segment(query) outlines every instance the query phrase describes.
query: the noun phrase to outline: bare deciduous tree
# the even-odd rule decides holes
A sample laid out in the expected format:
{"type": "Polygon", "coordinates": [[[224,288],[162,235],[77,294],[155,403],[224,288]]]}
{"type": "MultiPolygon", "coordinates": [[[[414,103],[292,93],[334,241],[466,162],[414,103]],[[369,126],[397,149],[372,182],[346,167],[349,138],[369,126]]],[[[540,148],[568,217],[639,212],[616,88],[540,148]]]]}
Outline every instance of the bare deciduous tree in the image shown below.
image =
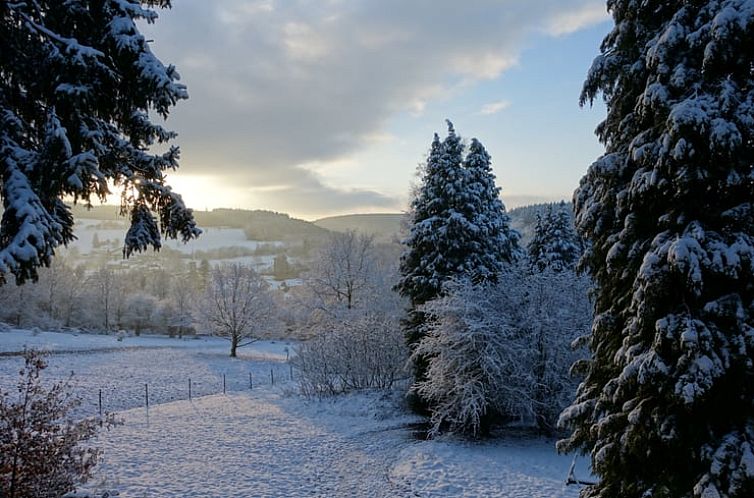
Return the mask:
{"type": "Polygon", "coordinates": [[[236,357],[238,348],[249,344],[257,340],[275,325],[275,311],[274,302],[269,291],[269,284],[258,274],[252,268],[238,264],[232,264],[215,268],[212,272],[205,295],[200,307],[201,318],[213,334],[227,339],[231,342],[230,357],[236,357]]]}
{"type": "Polygon", "coordinates": [[[91,283],[90,288],[95,289],[97,301],[97,308],[98,313],[101,317],[101,324],[105,331],[109,331],[113,325],[114,302],[117,293],[116,290],[117,283],[114,271],[106,266],[102,266],[99,270],[91,276],[91,283]]]}
{"type": "Polygon", "coordinates": [[[307,283],[323,303],[343,305],[349,310],[357,305],[357,301],[364,298],[362,291],[370,287],[370,278],[374,264],[374,238],[370,235],[360,234],[354,231],[349,231],[342,233],[333,233],[320,251],[307,283]]]}

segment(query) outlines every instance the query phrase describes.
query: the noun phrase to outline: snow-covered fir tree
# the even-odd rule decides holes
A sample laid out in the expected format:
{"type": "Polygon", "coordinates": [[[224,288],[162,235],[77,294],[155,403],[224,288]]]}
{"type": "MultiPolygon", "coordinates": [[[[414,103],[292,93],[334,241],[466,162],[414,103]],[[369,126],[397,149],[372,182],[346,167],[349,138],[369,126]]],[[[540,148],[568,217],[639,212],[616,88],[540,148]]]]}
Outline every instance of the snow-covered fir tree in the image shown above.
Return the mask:
{"type": "Polygon", "coordinates": [[[591,69],[581,99],[590,102],[601,92],[607,103],[607,116],[597,130],[607,152],[591,166],[575,196],[577,229],[591,244],[584,259],[596,282],[596,314],[591,337],[592,360],[582,365],[587,375],[572,406],[562,414],[562,422],[573,431],[559,448],[589,452],[599,483],[584,490],[581,496],[607,498],[740,498],[754,496],[754,172],[754,1],[742,0],[639,2],[634,0],[612,0],[607,3],[615,23],[591,69]]]}
{"type": "Polygon", "coordinates": [[[510,219],[500,198],[500,187],[495,186],[495,177],[491,169],[491,157],[481,143],[476,138],[472,138],[467,155],[464,161],[464,167],[467,175],[466,184],[462,194],[466,196],[465,205],[458,208],[469,220],[469,225],[465,228],[472,231],[473,237],[469,236],[475,249],[476,255],[468,272],[473,281],[495,281],[505,265],[520,256],[518,244],[521,235],[510,227],[510,219]]]}
{"type": "Polygon", "coordinates": [[[527,247],[530,266],[533,271],[542,271],[549,269],[559,271],[574,269],[581,255],[581,244],[573,226],[570,208],[562,201],[558,206],[557,211],[553,210],[553,206],[549,204],[544,213],[537,213],[533,237],[527,247]]]}
{"type": "Polygon", "coordinates": [[[165,183],[165,171],[177,168],[179,151],[175,145],[156,155],[149,152],[150,145],[168,143],[176,134],[150,121],[153,114],[166,118],[171,107],[189,96],[173,66],[166,66],[153,54],[135,22],[139,19],[154,23],[158,14],[151,7],[170,7],[169,0],[144,1],[132,0],[93,2],[78,0],[64,2],[40,0],[32,2],[0,2],[0,193],[4,209],[0,226],[0,284],[11,274],[19,283],[37,277],[37,267],[48,266],[57,246],[72,241],[73,215],[63,199],[67,197],[85,203],[108,194],[108,181],[123,188],[122,209],[131,215],[132,225],[125,242],[124,253],[160,246],[160,230],[166,237],[189,239],[199,234],[190,211],[179,196],[165,183]]]}
{"type": "Polygon", "coordinates": [[[546,259],[544,256],[544,246],[546,233],[545,226],[547,219],[551,212],[549,205],[545,212],[539,211],[535,214],[535,221],[533,233],[531,239],[526,247],[529,265],[532,271],[540,270],[540,265],[546,266],[546,259]]]}
{"type": "MultiPolygon", "coordinates": [[[[448,135],[443,142],[435,135],[423,173],[421,185],[411,205],[412,221],[408,238],[404,242],[406,249],[401,258],[401,278],[396,287],[402,296],[409,298],[411,306],[404,328],[409,345],[416,345],[423,335],[424,314],[417,307],[442,294],[444,284],[452,277],[467,277],[479,282],[494,281],[505,265],[518,256],[518,233],[508,227],[508,220],[490,169],[490,157],[479,142],[475,139],[465,161],[463,141],[448,120],[448,135]]],[[[419,355],[414,355],[415,376],[418,381],[424,380],[427,362],[419,355]]]]}

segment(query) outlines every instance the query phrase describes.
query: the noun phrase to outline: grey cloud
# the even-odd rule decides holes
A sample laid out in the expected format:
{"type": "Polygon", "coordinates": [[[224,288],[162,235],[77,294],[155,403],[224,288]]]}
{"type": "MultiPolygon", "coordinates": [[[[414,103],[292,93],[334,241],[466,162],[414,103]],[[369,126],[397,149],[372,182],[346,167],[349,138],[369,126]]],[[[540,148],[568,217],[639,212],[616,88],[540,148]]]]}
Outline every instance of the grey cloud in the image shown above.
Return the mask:
{"type": "MultiPolygon", "coordinates": [[[[395,201],[376,192],[338,190],[323,184],[314,174],[300,167],[304,162],[333,160],[357,151],[382,130],[387,120],[396,113],[418,109],[453,85],[496,77],[514,62],[523,40],[534,31],[545,31],[559,15],[601,0],[545,0],[526,2],[515,0],[484,0],[463,3],[456,0],[246,1],[181,0],[147,32],[155,39],[154,50],[163,61],[175,63],[189,87],[190,101],[179,104],[168,123],[180,132],[178,143],[182,146],[186,172],[223,174],[254,187],[286,186],[301,209],[315,209],[328,203],[350,208],[363,201],[382,207],[395,201]]],[[[407,158],[408,165],[417,158],[407,158]]]]}
{"type": "Polygon", "coordinates": [[[373,191],[354,189],[337,189],[319,184],[312,188],[301,188],[297,185],[267,192],[254,192],[255,197],[263,201],[266,208],[284,212],[305,213],[321,215],[334,214],[353,211],[367,207],[374,208],[380,208],[387,211],[399,211],[405,207],[392,198],[373,191]]]}

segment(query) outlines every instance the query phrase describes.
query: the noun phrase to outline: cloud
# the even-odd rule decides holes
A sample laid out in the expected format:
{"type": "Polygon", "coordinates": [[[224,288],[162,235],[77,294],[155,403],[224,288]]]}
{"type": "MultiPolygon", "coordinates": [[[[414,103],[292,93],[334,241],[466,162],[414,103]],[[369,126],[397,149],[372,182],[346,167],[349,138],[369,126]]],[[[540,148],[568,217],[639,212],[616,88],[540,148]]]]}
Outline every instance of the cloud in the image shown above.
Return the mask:
{"type": "Polygon", "coordinates": [[[397,199],[369,189],[351,189],[336,188],[326,184],[312,171],[301,167],[288,170],[278,170],[272,177],[262,178],[256,176],[252,186],[248,187],[249,194],[263,207],[280,211],[298,213],[313,213],[328,214],[367,208],[382,208],[399,209],[402,205],[397,199]],[[281,173],[286,174],[284,178],[281,173]]]}
{"type": "MultiPolygon", "coordinates": [[[[381,207],[396,200],[367,188],[337,188],[304,165],[316,161],[333,161],[347,157],[388,136],[386,123],[399,114],[419,116],[435,102],[478,82],[495,79],[516,63],[526,38],[538,33],[564,34],[587,24],[594,18],[583,0],[545,0],[522,2],[515,0],[481,0],[469,3],[452,0],[351,0],[225,1],[183,0],[168,11],[160,11],[161,18],[155,25],[143,27],[148,37],[154,39],[153,49],[164,62],[175,64],[189,88],[190,100],[179,104],[167,124],[178,131],[184,172],[195,175],[210,174],[227,176],[234,185],[248,185],[249,190],[281,187],[275,194],[290,201],[301,213],[327,204],[334,210],[357,208],[360,201],[381,207]]],[[[359,187],[359,179],[354,177],[350,187],[359,187]]],[[[406,158],[407,164],[413,164],[417,158],[406,158]]]]}
{"type": "Polygon", "coordinates": [[[592,0],[571,11],[560,14],[552,18],[547,27],[546,31],[553,36],[562,36],[570,34],[591,26],[601,23],[610,19],[604,1],[600,0],[592,0]]]}
{"type": "Polygon", "coordinates": [[[501,100],[495,102],[489,103],[484,105],[479,112],[479,114],[486,115],[492,115],[497,113],[510,107],[510,101],[501,100]]]}

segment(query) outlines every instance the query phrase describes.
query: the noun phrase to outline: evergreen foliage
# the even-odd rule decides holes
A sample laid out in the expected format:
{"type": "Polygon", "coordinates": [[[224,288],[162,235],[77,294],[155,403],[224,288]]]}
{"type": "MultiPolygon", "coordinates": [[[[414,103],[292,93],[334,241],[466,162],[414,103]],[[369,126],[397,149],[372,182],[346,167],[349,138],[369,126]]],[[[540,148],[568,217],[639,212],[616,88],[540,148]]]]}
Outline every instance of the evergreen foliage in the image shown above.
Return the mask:
{"type": "Polygon", "coordinates": [[[562,414],[562,422],[574,431],[559,448],[590,452],[599,483],[582,491],[584,498],[740,498],[754,496],[754,170],[754,3],[744,0],[640,2],[633,0],[608,1],[616,26],[606,38],[585,83],[581,102],[592,101],[601,92],[607,104],[607,117],[596,130],[607,151],[591,166],[575,195],[577,229],[591,244],[583,259],[597,286],[590,362],[578,364],[587,373],[573,405],[562,414]]]}
{"type": "Polygon", "coordinates": [[[139,19],[154,23],[158,14],[151,7],[170,7],[169,0],[149,1],[125,0],[98,2],[75,0],[64,2],[39,0],[32,2],[0,2],[0,193],[4,209],[0,226],[0,284],[12,273],[18,283],[37,278],[37,267],[48,266],[56,248],[73,240],[73,215],[64,198],[90,204],[92,196],[102,199],[109,193],[108,182],[123,187],[122,212],[131,214],[132,228],[125,242],[124,253],[160,246],[160,231],[167,237],[189,240],[200,233],[180,196],[165,183],[165,171],[177,168],[179,149],[172,145],[163,153],[151,154],[149,146],[168,143],[176,134],[151,121],[150,113],[166,118],[171,107],[188,95],[173,66],[165,66],[151,51],[135,22],[139,19]]]}
{"type": "Polygon", "coordinates": [[[530,266],[532,270],[541,272],[548,268],[556,271],[571,270],[575,268],[582,251],[580,240],[574,229],[570,210],[565,203],[561,202],[556,213],[550,204],[544,213],[537,213],[534,234],[527,248],[530,266]]]}
{"type": "MultiPolygon", "coordinates": [[[[448,120],[448,136],[440,143],[439,135],[435,134],[423,173],[421,185],[412,203],[410,234],[404,242],[406,248],[401,258],[401,278],[396,286],[401,295],[410,299],[411,308],[403,326],[409,346],[417,344],[423,335],[424,314],[417,307],[443,294],[443,287],[450,278],[459,277],[469,278],[476,282],[494,282],[503,269],[519,255],[518,243],[519,235],[509,227],[509,219],[499,198],[500,189],[496,187],[490,165],[490,156],[478,140],[473,139],[465,160],[463,142],[448,120]]],[[[418,381],[424,380],[427,361],[420,355],[414,355],[415,376],[418,381]]]]}

